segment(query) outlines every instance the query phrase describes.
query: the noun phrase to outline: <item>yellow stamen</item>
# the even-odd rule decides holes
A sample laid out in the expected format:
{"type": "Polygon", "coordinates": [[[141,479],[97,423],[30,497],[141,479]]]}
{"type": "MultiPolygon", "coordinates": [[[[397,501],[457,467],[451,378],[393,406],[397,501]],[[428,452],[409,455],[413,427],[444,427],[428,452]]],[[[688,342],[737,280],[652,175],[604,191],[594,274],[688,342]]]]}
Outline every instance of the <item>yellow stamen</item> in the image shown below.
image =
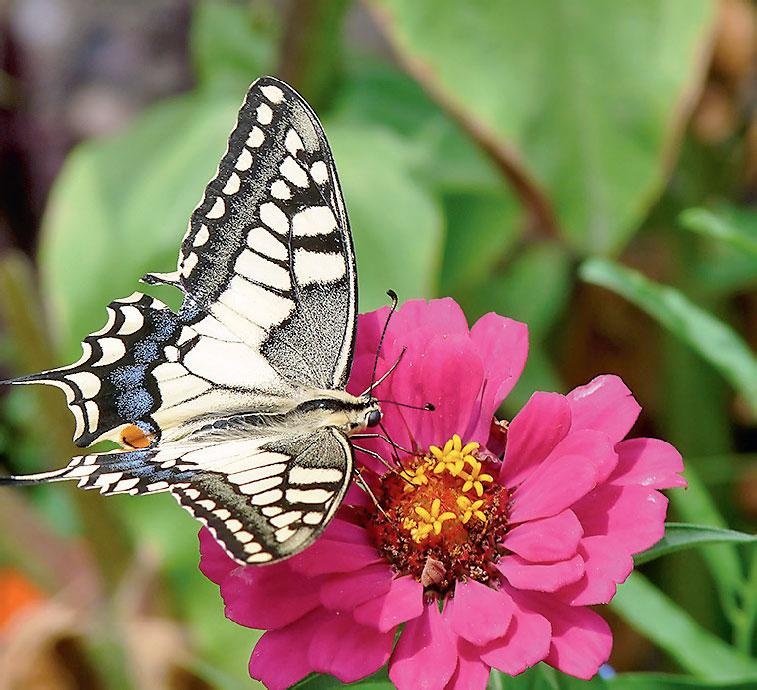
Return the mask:
{"type": "Polygon", "coordinates": [[[423,486],[428,484],[429,479],[426,473],[430,466],[428,463],[425,463],[414,469],[403,470],[400,474],[407,481],[403,489],[404,493],[408,493],[415,491],[416,487],[423,486]]]}
{"type": "Polygon", "coordinates": [[[416,542],[419,542],[427,537],[432,532],[439,536],[444,522],[451,519],[456,519],[457,517],[454,512],[449,511],[441,512],[441,500],[435,497],[429,510],[420,506],[415,506],[415,513],[421,518],[417,527],[411,530],[411,535],[416,542]]]}
{"type": "Polygon", "coordinates": [[[471,460],[475,460],[471,454],[479,448],[479,444],[475,442],[471,442],[463,446],[462,441],[459,435],[455,434],[441,449],[437,446],[430,446],[429,450],[436,462],[434,469],[434,474],[441,474],[446,470],[454,477],[460,475],[464,468],[466,463],[471,460]]]}
{"type": "Polygon", "coordinates": [[[471,467],[471,472],[460,472],[460,475],[465,481],[462,488],[463,493],[474,489],[478,497],[482,496],[484,492],[483,482],[492,483],[493,479],[492,475],[486,473],[482,473],[482,464],[471,456],[466,457],[467,464],[471,467]]]}
{"type": "Polygon", "coordinates": [[[481,509],[484,502],[483,499],[472,501],[467,496],[459,496],[456,502],[462,513],[458,516],[463,524],[467,524],[472,517],[475,517],[482,522],[486,522],[487,519],[485,514],[481,509]]]}

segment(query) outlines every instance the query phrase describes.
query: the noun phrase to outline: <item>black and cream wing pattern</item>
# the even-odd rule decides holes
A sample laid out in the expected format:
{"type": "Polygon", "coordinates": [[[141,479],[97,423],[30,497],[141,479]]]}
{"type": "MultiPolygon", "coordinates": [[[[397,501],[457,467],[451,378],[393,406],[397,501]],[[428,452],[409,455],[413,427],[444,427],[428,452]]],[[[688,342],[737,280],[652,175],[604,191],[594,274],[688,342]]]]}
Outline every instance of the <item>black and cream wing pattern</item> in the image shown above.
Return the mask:
{"type": "Polygon", "coordinates": [[[334,426],[297,423],[319,391],[342,391],[349,375],[355,338],[357,291],[355,262],[349,224],[330,148],[315,113],[291,87],[272,77],[262,77],[250,86],[215,177],[209,182],[182,241],[175,273],[145,275],[145,283],[169,283],[184,292],[183,304],[177,314],[155,298],[138,292],[108,305],[105,327],[83,339],[81,359],[73,365],[16,379],[12,383],[44,383],[62,388],[76,422],[75,440],[82,448],[105,438],[121,444],[117,451],[76,456],[63,470],[4,480],[6,484],[75,478],[83,488],[98,488],[103,494],[169,492],[212,531],[233,558],[242,563],[266,563],[299,552],[319,534],[338,507],[351,479],[353,456],[345,431],[334,426]]]}

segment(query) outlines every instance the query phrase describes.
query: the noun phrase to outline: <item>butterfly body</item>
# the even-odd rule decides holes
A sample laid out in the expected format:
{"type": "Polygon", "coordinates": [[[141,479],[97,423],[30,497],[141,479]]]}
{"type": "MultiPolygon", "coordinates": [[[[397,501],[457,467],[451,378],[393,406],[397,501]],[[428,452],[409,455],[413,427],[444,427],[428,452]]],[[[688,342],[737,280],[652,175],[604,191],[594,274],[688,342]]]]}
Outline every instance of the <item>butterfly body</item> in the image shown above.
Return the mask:
{"type": "Polygon", "coordinates": [[[289,85],[265,76],[251,85],[217,172],[191,217],[174,272],[145,275],[143,282],[171,284],[183,292],[184,301],[177,314],[158,300],[139,292],[108,304],[106,325],[84,339],[82,357],[72,365],[15,379],[10,383],[51,385],[62,389],[76,422],[74,441],[83,448],[103,439],[117,442],[119,450],[75,456],[64,469],[22,477],[0,478],[3,484],[19,484],[73,479],[83,488],[97,488],[104,494],[169,492],[211,531],[231,556],[241,563],[271,563],[299,552],[321,533],[342,502],[353,474],[353,453],[348,437],[380,422],[381,410],[369,391],[357,397],[345,392],[353,357],[357,307],[356,267],[349,224],[330,149],[314,112],[289,85]]]}

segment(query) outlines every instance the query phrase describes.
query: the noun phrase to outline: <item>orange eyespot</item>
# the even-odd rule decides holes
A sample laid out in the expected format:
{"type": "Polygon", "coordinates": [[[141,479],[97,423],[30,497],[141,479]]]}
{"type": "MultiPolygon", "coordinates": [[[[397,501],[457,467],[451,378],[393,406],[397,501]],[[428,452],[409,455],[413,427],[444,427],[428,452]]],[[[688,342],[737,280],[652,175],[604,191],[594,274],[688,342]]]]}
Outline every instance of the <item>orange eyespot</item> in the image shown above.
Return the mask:
{"type": "Polygon", "coordinates": [[[152,435],[146,433],[136,425],[129,425],[121,431],[121,441],[123,445],[133,448],[146,448],[152,443],[152,435]]]}

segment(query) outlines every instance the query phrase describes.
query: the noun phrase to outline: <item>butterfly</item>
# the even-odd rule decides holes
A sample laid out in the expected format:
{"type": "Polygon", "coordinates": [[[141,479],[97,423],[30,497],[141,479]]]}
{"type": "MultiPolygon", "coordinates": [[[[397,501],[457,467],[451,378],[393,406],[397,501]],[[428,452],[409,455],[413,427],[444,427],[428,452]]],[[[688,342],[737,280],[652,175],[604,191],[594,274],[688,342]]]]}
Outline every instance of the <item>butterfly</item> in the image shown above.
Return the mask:
{"type": "Polygon", "coordinates": [[[383,413],[370,388],[358,397],[345,392],[353,357],[356,331],[357,275],[350,227],[330,147],[315,113],[294,89],[273,77],[261,77],[250,86],[217,172],[192,215],[174,272],[147,274],[143,283],[173,285],[184,293],[178,314],[153,297],[138,292],[108,304],[106,326],[84,338],[81,358],[74,364],[8,381],[15,384],[45,384],[62,389],[76,423],[74,440],[81,448],[106,439],[119,443],[119,450],[76,456],[61,470],[0,479],[4,485],[76,480],[79,486],[109,495],[167,492],[210,530],[231,557],[243,564],[270,563],[296,554],[314,541],[339,508],[352,479],[354,459],[349,437],[379,424],[383,413]]]}

